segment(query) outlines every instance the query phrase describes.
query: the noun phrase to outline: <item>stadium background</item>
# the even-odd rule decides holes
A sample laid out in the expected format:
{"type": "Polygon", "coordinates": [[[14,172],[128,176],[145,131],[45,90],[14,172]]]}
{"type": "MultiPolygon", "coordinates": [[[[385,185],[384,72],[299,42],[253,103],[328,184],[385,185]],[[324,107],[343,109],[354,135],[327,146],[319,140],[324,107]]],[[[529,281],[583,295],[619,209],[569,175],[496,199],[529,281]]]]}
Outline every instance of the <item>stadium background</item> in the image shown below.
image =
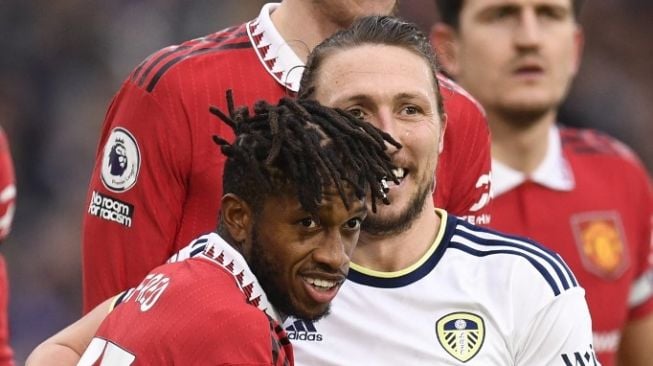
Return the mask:
{"type": "MultiPolygon", "coordinates": [[[[0,249],[6,257],[10,273],[10,318],[12,342],[18,364],[22,364],[30,350],[39,342],[78,317],[81,311],[80,233],[86,190],[104,114],[112,96],[128,73],[145,57],[159,48],[209,33],[255,17],[264,1],[208,0],[85,0],[5,0],[0,4],[0,124],[9,135],[18,181],[18,205],[12,234],[0,249]]],[[[563,109],[561,120],[606,131],[631,145],[644,161],[649,171],[653,170],[653,79],[652,58],[653,2],[645,0],[588,0],[581,16],[587,39],[581,72],[574,85],[570,99],[563,109]]],[[[401,0],[400,14],[428,30],[437,15],[432,0],[401,0]]]]}

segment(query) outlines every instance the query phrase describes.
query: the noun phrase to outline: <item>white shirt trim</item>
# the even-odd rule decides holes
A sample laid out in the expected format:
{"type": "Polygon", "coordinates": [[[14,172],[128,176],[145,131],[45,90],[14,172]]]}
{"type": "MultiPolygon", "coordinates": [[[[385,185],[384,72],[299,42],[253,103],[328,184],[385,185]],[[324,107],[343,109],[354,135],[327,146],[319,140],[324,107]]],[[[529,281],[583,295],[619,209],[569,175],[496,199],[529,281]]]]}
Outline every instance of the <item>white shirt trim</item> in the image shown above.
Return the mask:
{"type": "Polygon", "coordinates": [[[268,3],[263,6],[258,18],[247,23],[246,27],[248,35],[261,63],[272,77],[283,86],[294,92],[298,91],[304,68],[304,63],[295,53],[287,42],[282,37],[272,22],[270,15],[279,5],[279,3],[268,3]]]}

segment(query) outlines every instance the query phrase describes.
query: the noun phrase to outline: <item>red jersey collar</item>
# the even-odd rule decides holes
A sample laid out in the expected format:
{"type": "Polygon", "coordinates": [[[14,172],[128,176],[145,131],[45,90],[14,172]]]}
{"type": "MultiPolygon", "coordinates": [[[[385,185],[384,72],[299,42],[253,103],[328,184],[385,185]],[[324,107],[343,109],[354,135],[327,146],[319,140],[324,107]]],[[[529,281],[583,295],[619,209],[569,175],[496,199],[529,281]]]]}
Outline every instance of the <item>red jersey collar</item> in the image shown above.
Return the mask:
{"type": "Polygon", "coordinates": [[[248,303],[258,308],[279,323],[283,321],[280,315],[269,302],[265,293],[255,276],[252,272],[243,256],[234,248],[225,241],[216,233],[212,233],[205,236],[208,240],[203,252],[198,256],[212,261],[225,269],[232,274],[239,288],[246,297],[248,303]]]}
{"type": "Polygon", "coordinates": [[[246,24],[247,33],[261,63],[272,77],[283,86],[294,92],[298,91],[304,67],[304,62],[299,58],[288,44],[282,37],[272,22],[270,15],[279,5],[278,3],[268,3],[262,7],[261,11],[257,19],[251,21],[246,24]]]}

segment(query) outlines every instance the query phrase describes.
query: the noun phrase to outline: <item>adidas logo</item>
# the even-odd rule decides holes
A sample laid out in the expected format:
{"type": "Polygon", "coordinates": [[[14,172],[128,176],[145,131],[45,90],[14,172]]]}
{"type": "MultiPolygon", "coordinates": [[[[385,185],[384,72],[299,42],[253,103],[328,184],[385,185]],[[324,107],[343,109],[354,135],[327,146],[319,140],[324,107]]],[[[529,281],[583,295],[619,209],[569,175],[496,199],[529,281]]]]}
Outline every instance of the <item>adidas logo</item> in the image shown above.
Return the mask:
{"type": "Polygon", "coordinates": [[[285,328],[288,337],[291,341],[295,340],[304,341],[317,342],[321,342],[323,338],[322,334],[318,333],[313,322],[309,320],[303,320],[300,319],[296,320],[285,328]]]}

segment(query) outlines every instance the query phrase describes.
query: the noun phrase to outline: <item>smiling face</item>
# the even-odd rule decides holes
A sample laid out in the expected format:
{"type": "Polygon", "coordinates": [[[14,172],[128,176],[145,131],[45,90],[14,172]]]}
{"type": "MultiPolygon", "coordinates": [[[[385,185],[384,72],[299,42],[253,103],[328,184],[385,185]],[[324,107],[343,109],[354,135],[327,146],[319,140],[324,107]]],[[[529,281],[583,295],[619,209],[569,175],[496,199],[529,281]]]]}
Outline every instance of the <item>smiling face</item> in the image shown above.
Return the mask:
{"type": "Polygon", "coordinates": [[[415,53],[397,46],[373,45],[365,44],[340,50],[333,50],[325,57],[317,71],[315,82],[315,99],[328,106],[342,109],[360,117],[393,136],[404,147],[399,150],[391,147],[389,152],[395,165],[400,168],[396,174],[400,179],[400,185],[390,182],[389,200],[393,203],[388,206],[379,205],[377,213],[370,213],[364,224],[364,230],[372,234],[385,234],[405,231],[417,215],[423,211],[434,186],[434,173],[441,148],[443,125],[439,115],[433,71],[426,60],[415,53]]]}
{"type": "Polygon", "coordinates": [[[450,35],[435,40],[436,46],[443,47],[451,43],[451,58],[445,58],[444,66],[489,112],[510,116],[536,117],[555,111],[565,96],[578,67],[582,36],[574,17],[571,0],[465,0],[459,18],[458,30],[448,29],[450,35]]]}
{"type": "Polygon", "coordinates": [[[338,194],[330,191],[324,197],[319,207],[316,218],[310,215],[293,195],[284,194],[266,199],[262,210],[254,215],[254,222],[251,228],[249,238],[243,246],[245,257],[269,299],[276,309],[285,314],[307,319],[318,319],[328,312],[329,306],[345,279],[348,271],[350,258],[359,237],[361,223],[367,213],[364,201],[355,198],[352,193],[350,208],[346,208],[338,194]]]}

